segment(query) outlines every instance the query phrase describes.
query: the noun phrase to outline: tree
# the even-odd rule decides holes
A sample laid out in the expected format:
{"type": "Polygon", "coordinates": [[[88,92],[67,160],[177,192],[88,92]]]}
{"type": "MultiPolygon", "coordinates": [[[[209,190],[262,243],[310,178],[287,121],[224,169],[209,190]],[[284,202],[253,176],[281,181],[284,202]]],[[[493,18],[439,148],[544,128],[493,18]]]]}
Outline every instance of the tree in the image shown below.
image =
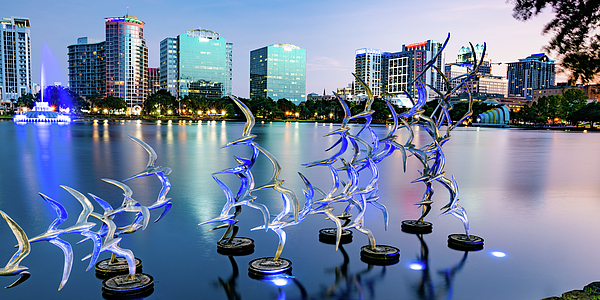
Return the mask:
{"type": "Polygon", "coordinates": [[[17,99],[17,100],[15,104],[18,106],[22,107],[33,108],[33,107],[35,103],[36,99],[33,94],[29,93],[26,94],[22,95],[17,99]]]}
{"type": "Polygon", "coordinates": [[[564,91],[563,93],[559,109],[559,117],[564,120],[570,120],[571,115],[576,111],[586,106],[588,98],[582,90],[576,88],[572,88],[564,91]]]}
{"type": "Polygon", "coordinates": [[[174,112],[179,108],[179,104],[176,98],[169,92],[165,89],[161,89],[155,93],[148,96],[144,103],[144,107],[143,109],[146,114],[156,113],[156,114],[160,115],[169,111],[174,112]]]}
{"type": "Polygon", "coordinates": [[[93,94],[87,98],[93,108],[93,112],[102,113],[105,111],[112,112],[127,108],[126,102],[122,98],[111,96],[105,96],[97,94],[93,94]]]}
{"type": "Polygon", "coordinates": [[[284,98],[282,98],[277,101],[277,106],[280,111],[285,114],[285,117],[294,117],[295,112],[299,111],[298,110],[297,106],[293,102],[288,100],[284,98]]]}
{"type": "Polygon", "coordinates": [[[579,122],[590,122],[590,127],[593,127],[594,123],[600,122],[600,103],[596,102],[591,103],[587,104],[582,108],[574,112],[570,117],[571,121],[576,124],[579,122]]]}
{"type": "Polygon", "coordinates": [[[554,18],[544,26],[542,34],[553,33],[550,43],[544,49],[557,54],[563,68],[570,71],[570,84],[581,82],[585,84],[594,81],[600,72],[600,34],[597,29],[600,25],[600,1],[596,0],[508,0],[515,4],[512,16],[519,20],[526,21],[539,14],[545,7],[550,6],[555,14],[554,18]]]}
{"type": "Polygon", "coordinates": [[[265,98],[260,96],[253,98],[249,101],[249,107],[253,114],[258,118],[273,119],[277,113],[278,110],[276,102],[269,98],[265,98]]]}

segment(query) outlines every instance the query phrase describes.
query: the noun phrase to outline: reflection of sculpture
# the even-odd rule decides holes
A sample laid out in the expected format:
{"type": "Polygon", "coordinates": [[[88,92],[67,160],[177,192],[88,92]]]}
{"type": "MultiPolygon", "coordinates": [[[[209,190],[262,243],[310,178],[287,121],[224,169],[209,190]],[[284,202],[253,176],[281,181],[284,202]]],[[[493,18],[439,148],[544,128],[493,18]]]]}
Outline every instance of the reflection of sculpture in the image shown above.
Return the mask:
{"type": "Polygon", "coordinates": [[[465,252],[461,260],[452,267],[438,271],[438,274],[442,276],[444,280],[444,287],[441,289],[435,288],[433,279],[430,273],[429,260],[429,253],[427,245],[423,237],[423,234],[416,234],[420,242],[421,246],[420,254],[416,262],[410,263],[410,268],[416,271],[421,271],[421,279],[415,290],[416,292],[417,299],[427,300],[440,299],[441,295],[445,294],[447,299],[452,299],[453,290],[454,276],[464,267],[468,255],[468,251],[465,252]]]}
{"type": "Polygon", "coordinates": [[[30,276],[30,274],[27,267],[21,266],[19,265],[22,260],[29,254],[30,250],[30,245],[27,236],[20,226],[15,222],[7,215],[2,211],[0,209],[0,213],[7,223],[15,236],[18,242],[18,251],[13,255],[4,268],[0,269],[0,276],[11,276],[18,275],[20,276],[15,282],[5,288],[11,288],[18,285],[27,280],[30,276]]]}
{"type": "Polygon", "coordinates": [[[228,256],[228,257],[232,267],[232,274],[230,278],[226,281],[225,281],[219,277],[218,279],[220,284],[226,292],[227,298],[229,300],[238,300],[242,298],[236,289],[236,281],[239,276],[239,271],[238,266],[233,256],[228,256]]]}

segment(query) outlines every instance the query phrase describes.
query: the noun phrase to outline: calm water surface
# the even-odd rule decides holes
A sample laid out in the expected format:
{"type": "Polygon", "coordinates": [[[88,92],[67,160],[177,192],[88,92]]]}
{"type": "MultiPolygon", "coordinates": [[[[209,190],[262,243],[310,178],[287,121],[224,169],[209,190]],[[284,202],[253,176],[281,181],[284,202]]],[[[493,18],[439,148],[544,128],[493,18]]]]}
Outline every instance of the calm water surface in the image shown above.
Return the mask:
{"type": "MultiPolygon", "coordinates": [[[[288,228],[288,241],[282,256],[293,261],[293,277],[284,287],[252,279],[247,275],[247,264],[252,259],[274,255],[278,236],[273,232],[249,231],[261,223],[261,212],[245,209],[239,218],[240,235],[254,238],[257,250],[251,255],[231,258],[217,253],[215,243],[222,233],[197,224],[218,215],[225,201],[223,193],[211,177],[211,173],[236,165],[233,155],[250,156],[247,147],[219,148],[241,135],[244,123],[204,122],[200,124],[115,122],[111,123],[77,123],[67,126],[15,125],[11,122],[0,122],[0,209],[9,214],[31,237],[44,232],[55,217],[53,210],[38,196],[39,191],[61,202],[70,214],[63,227],[72,225],[81,211],[81,205],[58,185],[64,185],[102,197],[116,207],[122,202],[121,190],[100,180],[106,178],[121,180],[144,169],[148,158],[146,152],[127,138],[125,133],[141,138],[155,149],[159,157],[157,164],[171,167],[173,209],[159,222],[150,224],[147,229],[124,237],[121,246],[132,250],[143,262],[143,271],[155,277],[155,290],[150,299],[538,299],[583,287],[590,282],[600,280],[600,198],[599,169],[600,135],[594,133],[458,128],[445,146],[447,174],[455,176],[460,188],[461,203],[469,213],[472,234],[485,238],[485,250],[466,253],[446,247],[447,235],[463,231],[461,222],[452,216],[436,217],[439,210],[450,198],[442,185],[435,184],[434,207],[427,220],[434,222],[434,232],[420,237],[400,231],[400,221],[419,217],[419,209],[413,204],[421,199],[425,185],[409,182],[419,177],[417,160],[410,157],[406,173],[402,171],[402,156],[397,152],[380,164],[380,202],[386,205],[390,214],[389,228],[385,232],[380,211],[370,208],[364,224],[374,232],[378,243],[392,245],[401,249],[401,262],[391,266],[370,266],[359,260],[360,247],[368,243],[366,236],[355,231],[354,241],[336,252],[334,246],[319,243],[317,231],[333,224],[319,215],[310,216],[298,226],[288,228]],[[506,253],[505,258],[494,257],[494,251],[506,253]]],[[[0,291],[1,299],[102,299],[101,281],[85,269],[88,263],[79,261],[91,251],[90,242],[75,245],[81,238],[76,235],[62,236],[73,244],[75,261],[69,281],[61,292],[57,292],[62,273],[63,255],[60,249],[46,242],[32,244],[31,254],[21,263],[30,268],[31,279],[16,288],[0,291]]],[[[330,124],[266,123],[255,126],[256,141],[279,159],[285,185],[300,195],[303,185],[296,172],[301,171],[315,185],[327,191],[331,178],[324,168],[305,169],[301,164],[328,157],[325,151],[336,139],[322,136],[338,127],[330,124]]],[[[129,181],[136,199],[147,206],[155,201],[161,184],[154,176],[129,181]]],[[[0,224],[0,263],[7,262],[14,252],[15,237],[3,220],[0,224]]],[[[271,177],[272,165],[262,156],[253,169],[257,185],[265,182],[271,177]]],[[[282,208],[280,197],[271,191],[258,193],[257,201],[266,204],[274,215],[282,208]]],[[[416,144],[430,143],[427,134],[421,130],[416,136],[416,144]]],[[[220,176],[233,189],[240,183],[234,177],[220,176]]],[[[15,277],[0,277],[0,285],[9,285],[15,277]]],[[[383,137],[388,130],[384,125],[374,128],[383,137]]],[[[400,141],[406,138],[406,132],[400,132],[400,141]]]]}

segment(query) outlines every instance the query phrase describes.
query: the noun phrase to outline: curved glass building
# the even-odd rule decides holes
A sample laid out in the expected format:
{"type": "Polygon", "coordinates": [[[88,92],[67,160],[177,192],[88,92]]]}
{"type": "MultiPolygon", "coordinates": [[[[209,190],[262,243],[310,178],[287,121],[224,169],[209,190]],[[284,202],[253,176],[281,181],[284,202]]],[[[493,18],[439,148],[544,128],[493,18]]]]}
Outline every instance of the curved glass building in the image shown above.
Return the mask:
{"type": "Polygon", "coordinates": [[[148,70],[148,50],[143,35],[143,27],[145,23],[133,16],[127,16],[120,17],[105,18],[106,32],[105,50],[106,56],[106,95],[118,97],[124,99],[130,109],[136,106],[142,106],[145,99],[148,88],[147,74],[148,70]]]}

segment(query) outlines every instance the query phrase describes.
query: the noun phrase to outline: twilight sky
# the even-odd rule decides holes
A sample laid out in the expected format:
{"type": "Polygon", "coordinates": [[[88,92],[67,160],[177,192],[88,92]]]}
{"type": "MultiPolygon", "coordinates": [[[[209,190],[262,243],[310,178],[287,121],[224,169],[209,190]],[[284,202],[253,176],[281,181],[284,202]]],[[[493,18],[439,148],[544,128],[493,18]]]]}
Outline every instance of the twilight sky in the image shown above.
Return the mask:
{"type": "MultiPolygon", "coordinates": [[[[512,5],[502,0],[430,0],[426,1],[404,0],[375,0],[367,1],[345,0],[307,0],[303,1],[269,0],[244,1],[240,0],[173,0],[169,1],[155,0],[108,0],[100,1],[78,0],[46,1],[38,0],[20,0],[3,3],[1,17],[21,16],[30,18],[31,29],[33,81],[40,84],[40,63],[43,49],[49,49],[55,58],[54,68],[50,67],[47,76],[49,83],[56,82],[68,83],[67,68],[67,45],[76,44],[77,38],[87,36],[105,40],[104,18],[122,16],[128,13],[144,21],[144,37],[149,49],[149,67],[159,67],[159,42],[166,37],[173,37],[199,27],[217,32],[229,42],[233,42],[233,94],[245,98],[249,96],[249,59],[251,50],[277,43],[291,43],[307,50],[306,93],[322,93],[324,89],[330,94],[334,89],[347,86],[352,80],[355,49],[367,47],[393,52],[400,51],[403,45],[432,39],[443,41],[449,31],[452,35],[444,56],[446,62],[453,62],[461,46],[486,42],[490,59],[496,62],[514,62],[533,53],[539,53],[551,36],[541,36],[542,26],[551,19],[550,10],[526,23],[515,20],[512,16],[512,5]]],[[[493,66],[493,74],[506,76],[506,65],[493,66]]],[[[557,81],[564,81],[562,76],[557,76],[557,81]]]]}

